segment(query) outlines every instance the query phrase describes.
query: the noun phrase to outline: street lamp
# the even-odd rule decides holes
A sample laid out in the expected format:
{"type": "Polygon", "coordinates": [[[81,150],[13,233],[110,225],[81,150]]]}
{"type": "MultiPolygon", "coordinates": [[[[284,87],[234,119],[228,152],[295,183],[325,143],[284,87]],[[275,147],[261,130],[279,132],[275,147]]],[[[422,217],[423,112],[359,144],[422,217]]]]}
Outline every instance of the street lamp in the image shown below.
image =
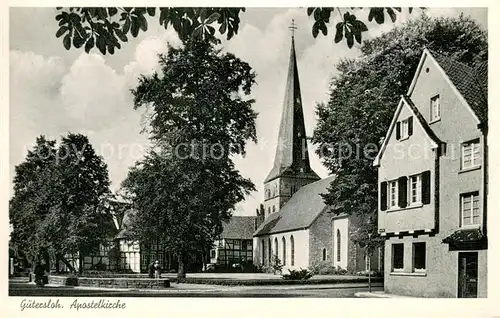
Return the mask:
{"type": "Polygon", "coordinates": [[[368,233],[368,252],[367,250],[368,258],[368,279],[369,277],[368,283],[369,287],[369,291],[371,294],[371,238],[372,234],[370,233],[368,233]]]}

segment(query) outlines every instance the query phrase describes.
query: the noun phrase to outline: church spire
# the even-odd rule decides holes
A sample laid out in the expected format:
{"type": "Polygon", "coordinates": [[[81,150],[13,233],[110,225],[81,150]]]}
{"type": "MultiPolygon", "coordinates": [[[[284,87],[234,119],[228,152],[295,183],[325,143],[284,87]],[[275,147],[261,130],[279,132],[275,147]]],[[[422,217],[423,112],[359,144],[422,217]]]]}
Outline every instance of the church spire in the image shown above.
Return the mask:
{"type": "Polygon", "coordinates": [[[310,179],[318,180],[319,178],[315,172],[310,168],[309,156],[307,148],[307,143],[301,97],[294,39],[294,32],[296,28],[293,19],[290,28],[292,32],[290,53],[284,100],[281,118],[278,141],[273,168],[267,177],[265,183],[285,174],[310,179]]]}

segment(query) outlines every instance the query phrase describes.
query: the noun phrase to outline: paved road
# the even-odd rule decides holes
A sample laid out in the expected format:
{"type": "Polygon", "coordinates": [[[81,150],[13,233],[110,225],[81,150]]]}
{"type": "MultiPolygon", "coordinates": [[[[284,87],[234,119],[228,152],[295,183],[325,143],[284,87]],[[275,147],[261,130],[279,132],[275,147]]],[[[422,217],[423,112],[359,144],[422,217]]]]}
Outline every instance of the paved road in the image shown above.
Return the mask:
{"type": "MultiPolygon", "coordinates": [[[[358,283],[344,284],[306,285],[276,286],[225,286],[205,285],[183,284],[172,284],[172,288],[157,290],[106,289],[102,288],[68,287],[59,287],[51,286],[39,287],[32,284],[20,282],[9,282],[9,296],[47,296],[62,297],[66,296],[71,297],[122,297],[292,297],[337,298],[354,297],[354,293],[368,290],[367,285],[358,283]]],[[[379,291],[383,290],[380,284],[374,284],[373,291],[379,291]]]]}

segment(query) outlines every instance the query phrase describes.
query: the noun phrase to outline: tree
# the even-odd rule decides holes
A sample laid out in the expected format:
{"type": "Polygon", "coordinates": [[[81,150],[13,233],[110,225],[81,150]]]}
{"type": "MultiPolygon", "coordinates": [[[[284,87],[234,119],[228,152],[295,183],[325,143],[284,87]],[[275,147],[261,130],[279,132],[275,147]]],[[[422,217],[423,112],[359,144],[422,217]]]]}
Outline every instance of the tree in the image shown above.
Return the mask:
{"type": "Polygon", "coordinates": [[[135,108],[150,107],[153,114],[150,124],[150,137],[155,146],[144,159],[131,169],[122,186],[128,193],[137,211],[130,232],[133,238],[146,242],[158,239],[171,251],[177,255],[179,261],[178,278],[184,278],[189,253],[207,251],[222,231],[222,222],[230,218],[236,204],[255,188],[251,181],[242,177],[234,166],[232,155],[244,154],[247,140],[256,141],[255,120],[256,114],[252,108],[254,100],[243,98],[249,93],[256,77],[248,64],[228,53],[222,54],[209,40],[189,40],[181,49],[170,48],[168,55],[160,55],[161,74],[156,73],[149,77],[142,77],[138,85],[133,91],[135,108]]]}
{"type": "MultiPolygon", "coordinates": [[[[157,12],[156,8],[146,7],[71,7],[57,9],[61,12],[55,17],[60,27],[56,33],[56,37],[62,37],[63,46],[68,50],[72,47],[79,48],[83,47],[87,53],[96,46],[102,54],[114,54],[115,49],[121,49],[121,43],[128,42],[128,34],[135,38],[141,31],[145,32],[148,28],[147,16],[154,17],[157,12]]],[[[238,33],[241,13],[245,12],[245,8],[197,8],[163,7],[159,10],[159,24],[167,29],[170,25],[178,34],[180,39],[184,42],[192,36],[198,39],[209,39],[217,41],[215,35],[217,30],[222,35],[226,35],[228,40],[238,33]]],[[[315,22],[312,28],[312,35],[316,38],[320,32],[325,36],[328,34],[328,24],[333,23],[330,19],[337,13],[340,21],[335,24],[335,43],[345,40],[350,49],[353,45],[355,40],[360,44],[362,40],[362,33],[368,31],[366,24],[357,18],[356,14],[367,14],[358,8],[311,7],[307,9],[307,16],[313,16],[315,22]]],[[[402,8],[396,7],[378,8],[374,7],[369,10],[367,19],[382,24],[386,21],[386,12],[393,23],[397,18],[397,12],[402,12],[402,8]]],[[[408,8],[409,12],[412,13],[412,8],[408,8]]]]}
{"type": "MultiPolygon", "coordinates": [[[[13,228],[12,237],[33,260],[41,256],[48,262],[50,254],[63,261],[73,270],[71,264],[65,259],[65,255],[78,253],[81,261],[84,255],[96,250],[106,239],[105,217],[109,217],[104,206],[110,195],[108,174],[106,164],[95,153],[86,136],[71,133],[64,137],[57,148],[55,140],[47,140],[42,136],[37,138],[35,147],[28,154],[25,161],[16,167],[16,174],[14,180],[14,195],[10,202],[10,217],[13,228]]],[[[80,271],[84,268],[80,265],[80,271]]]]}
{"type": "Polygon", "coordinates": [[[337,66],[338,74],[332,78],[329,103],[317,105],[318,124],[314,131],[313,140],[319,147],[317,152],[330,172],[337,175],[324,198],[327,203],[334,206],[334,213],[345,212],[355,216],[360,228],[352,238],[363,245],[366,244],[368,233],[372,233],[373,242],[381,242],[376,236],[377,230],[377,170],[371,165],[388,128],[401,94],[405,94],[413,77],[424,47],[472,66],[477,62],[487,60],[487,34],[472,20],[461,15],[457,18],[444,18],[432,19],[425,17],[407,23],[381,36],[363,43],[360,58],[343,60],[337,66]]]}

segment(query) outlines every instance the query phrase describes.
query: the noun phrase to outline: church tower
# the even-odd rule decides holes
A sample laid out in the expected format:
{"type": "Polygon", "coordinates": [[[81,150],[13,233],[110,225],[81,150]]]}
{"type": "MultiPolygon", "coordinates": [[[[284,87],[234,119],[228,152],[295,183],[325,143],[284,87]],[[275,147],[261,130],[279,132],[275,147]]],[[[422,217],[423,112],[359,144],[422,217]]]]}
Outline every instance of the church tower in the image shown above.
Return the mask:
{"type": "MultiPolygon", "coordinates": [[[[318,175],[312,170],[310,166],[301,96],[295,49],[294,44],[294,37],[292,33],[292,38],[287,79],[277,146],[273,167],[264,182],[264,205],[266,217],[273,213],[278,212],[281,208],[299,188],[320,179],[318,175]]],[[[292,24],[292,32],[295,26],[292,24]]]]}

